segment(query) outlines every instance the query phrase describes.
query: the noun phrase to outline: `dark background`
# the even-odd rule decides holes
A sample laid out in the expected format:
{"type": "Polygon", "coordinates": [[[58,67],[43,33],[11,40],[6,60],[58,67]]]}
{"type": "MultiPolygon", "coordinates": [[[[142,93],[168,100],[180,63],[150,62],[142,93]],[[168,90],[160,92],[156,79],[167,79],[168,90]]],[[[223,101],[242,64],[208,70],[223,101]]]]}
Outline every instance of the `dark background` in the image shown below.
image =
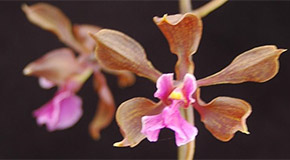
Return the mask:
{"type": "MultiPolygon", "coordinates": [[[[122,139],[115,121],[103,131],[101,140],[97,141],[92,140],[88,133],[88,125],[93,117],[98,99],[92,88],[91,78],[79,93],[83,100],[84,115],[74,127],[66,130],[49,133],[46,128],[37,126],[31,112],[46,102],[53,96],[55,89],[44,90],[39,87],[36,78],[22,76],[22,70],[25,65],[51,50],[65,46],[54,35],[37,27],[29,22],[20,8],[23,3],[32,4],[36,2],[0,2],[0,98],[0,158],[121,158],[132,159],[163,158],[167,159],[176,157],[176,150],[173,132],[166,129],[162,130],[158,143],[149,143],[146,139],[135,148],[114,148],[111,144],[122,139]]],[[[202,98],[208,102],[218,96],[230,96],[244,99],[252,105],[253,111],[247,121],[250,135],[246,135],[239,132],[230,142],[225,143],[216,139],[208,132],[200,121],[199,114],[195,114],[196,125],[199,131],[196,141],[196,158],[264,158],[290,158],[290,112],[289,81],[290,59],[288,51],[280,56],[280,70],[276,77],[265,83],[245,83],[238,85],[221,85],[202,88],[202,98]]],[[[203,19],[204,28],[203,35],[198,52],[194,56],[196,68],[195,75],[198,79],[213,74],[228,65],[238,54],[255,47],[268,44],[274,44],[281,48],[290,48],[290,1],[249,1],[245,2],[236,1],[228,3],[203,19]]],[[[142,44],[155,67],[163,72],[173,72],[176,56],[170,53],[167,42],[152,20],[152,16],[161,16],[166,13],[171,14],[178,13],[178,1],[93,1],[79,2],[75,1],[59,2],[49,1],[63,10],[73,23],[95,24],[107,28],[116,29],[129,35],[142,44]]],[[[116,77],[106,74],[109,85],[113,92],[117,105],[128,99],[139,96],[154,99],[155,85],[149,80],[142,78],[138,78],[134,86],[124,89],[117,88],[116,77]]],[[[206,1],[193,1],[194,8],[201,5],[206,1]]]]}

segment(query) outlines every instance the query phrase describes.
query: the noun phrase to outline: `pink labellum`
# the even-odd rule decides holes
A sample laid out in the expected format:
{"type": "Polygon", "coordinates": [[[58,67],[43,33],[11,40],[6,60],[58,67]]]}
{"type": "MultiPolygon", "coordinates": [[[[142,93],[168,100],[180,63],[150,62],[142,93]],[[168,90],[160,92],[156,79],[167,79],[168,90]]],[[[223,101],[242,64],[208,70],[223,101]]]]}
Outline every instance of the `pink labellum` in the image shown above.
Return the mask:
{"type": "Polygon", "coordinates": [[[198,132],[196,128],[187,122],[181,115],[178,108],[179,108],[181,104],[180,104],[178,100],[174,100],[171,106],[165,107],[163,111],[160,114],[151,116],[146,116],[142,117],[142,127],[141,134],[142,132],[146,136],[149,141],[153,142],[157,141],[160,130],[160,129],[164,128],[168,128],[174,131],[176,140],[176,145],[179,146],[183,145],[195,139],[196,136],[198,132]]]}
{"type": "Polygon", "coordinates": [[[73,93],[67,90],[60,90],[53,98],[53,99],[38,109],[33,112],[33,115],[36,119],[38,124],[41,125],[46,124],[48,132],[49,131],[62,130],[70,127],[74,125],[79,120],[82,115],[82,100],[77,96],[73,93]]]}

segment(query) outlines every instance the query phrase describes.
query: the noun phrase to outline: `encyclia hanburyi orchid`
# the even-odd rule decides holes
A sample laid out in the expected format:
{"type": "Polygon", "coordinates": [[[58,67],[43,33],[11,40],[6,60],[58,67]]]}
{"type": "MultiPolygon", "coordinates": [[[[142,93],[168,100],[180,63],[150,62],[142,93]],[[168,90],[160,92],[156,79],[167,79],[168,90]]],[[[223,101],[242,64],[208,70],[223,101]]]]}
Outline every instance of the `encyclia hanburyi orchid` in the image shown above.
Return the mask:
{"type": "Polygon", "coordinates": [[[46,124],[48,131],[62,130],[72,126],[82,117],[82,100],[76,94],[88,78],[93,74],[94,78],[94,86],[96,91],[99,95],[99,99],[98,110],[89,127],[91,136],[95,139],[99,139],[101,129],[102,129],[109,125],[114,115],[115,110],[114,101],[110,90],[107,85],[105,77],[100,71],[103,70],[118,76],[120,86],[125,87],[134,83],[135,77],[129,71],[117,71],[105,68],[97,63],[94,57],[93,50],[95,47],[95,41],[86,33],[91,32],[98,32],[101,28],[93,25],[72,25],[70,21],[61,10],[51,5],[44,3],[39,3],[29,6],[23,4],[22,8],[29,20],[36,25],[57,35],[60,41],[61,41],[71,48],[66,48],[56,49],[47,53],[42,57],[27,65],[23,71],[25,75],[34,76],[39,77],[39,82],[41,87],[47,89],[57,85],[58,90],[54,97],[47,103],[33,113],[39,125],[46,124]],[[77,52],[79,56],[76,56],[73,50],[77,52]]]}
{"type": "Polygon", "coordinates": [[[181,115],[179,108],[182,107],[187,108],[191,104],[196,101],[191,97],[195,91],[197,86],[195,77],[191,74],[186,74],[183,80],[175,89],[173,79],[173,74],[163,74],[157,81],[157,90],[154,95],[156,97],[163,101],[167,105],[160,114],[150,116],[146,116],[142,117],[142,128],[141,132],[146,136],[149,141],[153,142],[157,141],[160,129],[165,128],[169,128],[175,131],[176,142],[177,146],[180,146],[186,144],[194,139],[197,134],[197,129],[185,120],[181,115]]]}
{"type": "Polygon", "coordinates": [[[218,97],[208,103],[201,100],[200,95],[200,87],[227,83],[236,84],[250,81],[253,82],[264,82],[269,80],[277,74],[279,66],[278,58],[285,49],[278,49],[273,45],[268,45],[254,48],[241,54],[234,59],[231,64],[215,74],[196,81],[193,75],[194,69],[194,64],[192,60],[192,56],[197,50],[201,38],[202,30],[202,22],[200,18],[193,13],[186,13],[159,17],[154,17],[154,21],[166,38],[169,44],[171,52],[177,55],[178,59],[175,67],[176,81],[173,80],[173,74],[162,74],[152,66],[151,62],[147,60],[145,51],[140,44],[128,36],[118,31],[109,29],[102,29],[98,33],[90,35],[95,39],[97,44],[96,51],[96,56],[100,64],[112,69],[127,70],[138,75],[149,79],[157,83],[157,90],[154,95],[161,100],[156,103],[146,98],[139,97],[128,100],[122,103],[117,110],[116,117],[119,126],[124,139],[120,142],[115,143],[114,146],[120,147],[124,147],[128,146],[133,147],[140,143],[146,136],[149,141],[155,141],[158,139],[159,129],[166,127],[172,129],[175,133],[177,146],[182,145],[194,140],[197,131],[193,125],[185,122],[183,118],[188,119],[187,114],[182,117],[179,111],[196,109],[201,116],[201,120],[209,131],[218,139],[222,141],[229,141],[238,130],[244,133],[249,133],[246,124],[246,118],[251,114],[251,108],[250,104],[241,99],[229,97],[218,97]]]}

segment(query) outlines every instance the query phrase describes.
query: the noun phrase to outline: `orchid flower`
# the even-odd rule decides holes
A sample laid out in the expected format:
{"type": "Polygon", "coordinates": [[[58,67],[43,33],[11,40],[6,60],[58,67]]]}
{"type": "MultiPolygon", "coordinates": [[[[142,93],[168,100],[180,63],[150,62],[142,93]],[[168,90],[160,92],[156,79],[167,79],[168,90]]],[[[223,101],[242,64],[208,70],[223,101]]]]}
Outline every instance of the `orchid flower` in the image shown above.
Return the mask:
{"type": "Polygon", "coordinates": [[[197,129],[185,120],[181,115],[179,108],[182,107],[187,108],[190,104],[195,102],[192,96],[196,89],[196,82],[195,77],[191,74],[186,74],[182,83],[175,88],[173,84],[174,84],[173,79],[173,74],[162,74],[157,81],[157,90],[154,95],[165,103],[169,103],[169,105],[165,107],[161,113],[156,115],[142,117],[142,128],[141,132],[146,136],[149,141],[153,142],[157,141],[160,129],[165,128],[169,128],[175,131],[176,142],[177,146],[183,145],[195,139],[195,137],[197,134],[197,129]]]}
{"type": "Polygon", "coordinates": [[[173,80],[173,73],[169,73],[163,74],[152,66],[151,62],[147,60],[145,51],[139,43],[125,34],[115,30],[107,29],[103,29],[96,33],[90,35],[95,39],[97,46],[95,51],[98,62],[110,69],[128,70],[138,75],[149,79],[157,83],[157,90],[154,95],[161,100],[158,102],[154,102],[146,98],[138,97],[123,102],[117,109],[116,118],[124,139],[113,146],[124,147],[128,146],[133,147],[139,144],[145,138],[152,142],[157,141],[160,129],[164,128],[168,128],[174,131],[177,147],[192,142],[197,134],[197,130],[192,122],[189,118],[183,115],[182,111],[191,112],[193,108],[197,110],[201,117],[201,120],[213,136],[222,141],[229,141],[234,135],[238,131],[248,134],[246,120],[251,112],[251,105],[247,102],[241,99],[229,97],[218,97],[208,103],[204,102],[200,96],[200,87],[227,83],[236,84],[250,81],[253,82],[264,82],[269,80],[277,74],[279,66],[278,58],[285,49],[278,49],[273,45],[268,45],[254,48],[241,54],[234,59],[231,64],[215,74],[198,80],[194,79],[194,64],[192,60],[192,56],[197,50],[202,34],[202,22],[200,18],[193,13],[184,13],[186,14],[166,15],[162,17],[153,17],[154,21],[168,41],[171,52],[177,55],[178,59],[175,69],[176,80],[173,80]]]}
{"type": "Polygon", "coordinates": [[[68,128],[78,122],[82,115],[82,101],[80,97],[76,95],[88,78],[93,74],[94,87],[99,96],[98,110],[96,113],[94,118],[91,123],[89,128],[91,136],[95,139],[99,139],[101,129],[102,129],[109,125],[114,115],[115,109],[113,97],[111,92],[106,82],[106,79],[101,71],[105,71],[118,76],[118,82],[121,87],[125,87],[134,83],[135,79],[132,73],[125,71],[117,71],[102,66],[95,60],[93,50],[95,47],[95,41],[86,33],[90,32],[94,33],[99,31],[100,27],[97,26],[84,24],[80,25],[72,25],[70,21],[61,10],[49,4],[43,3],[38,3],[30,6],[23,5],[22,8],[30,22],[46,30],[53,32],[59,39],[62,42],[71,48],[66,48],[56,49],[47,53],[43,56],[27,65],[23,71],[25,75],[39,77],[39,82],[41,87],[47,89],[57,86],[58,89],[54,97],[47,103],[40,108],[34,111],[32,115],[36,118],[38,125],[46,124],[47,130],[50,131],[60,130],[68,128]],[[73,51],[78,52],[77,56],[73,51]]]}

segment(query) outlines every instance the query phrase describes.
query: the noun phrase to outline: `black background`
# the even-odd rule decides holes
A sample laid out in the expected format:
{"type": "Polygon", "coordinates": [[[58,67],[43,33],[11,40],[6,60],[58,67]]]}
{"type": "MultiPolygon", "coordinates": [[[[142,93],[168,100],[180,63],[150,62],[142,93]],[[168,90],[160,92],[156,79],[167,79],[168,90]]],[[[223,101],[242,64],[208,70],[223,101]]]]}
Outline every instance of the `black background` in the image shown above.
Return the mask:
{"type": "MultiPolygon", "coordinates": [[[[162,130],[158,143],[150,143],[146,140],[142,141],[136,148],[115,148],[111,145],[122,138],[115,120],[109,127],[102,131],[102,138],[98,141],[92,140],[88,133],[88,125],[93,117],[98,99],[92,88],[91,78],[79,93],[83,100],[84,115],[74,127],[66,130],[49,133],[45,128],[37,126],[31,112],[42,105],[53,96],[55,89],[49,90],[44,90],[39,87],[36,78],[23,76],[22,71],[25,65],[51,50],[65,46],[54,35],[37,27],[29,22],[20,8],[23,3],[32,4],[36,2],[0,2],[0,99],[0,158],[127,158],[137,159],[158,158],[163,158],[167,159],[176,157],[176,150],[173,132],[166,129],[162,130]]],[[[290,63],[289,51],[280,56],[280,70],[276,77],[265,83],[245,83],[238,85],[221,85],[202,88],[202,98],[208,102],[218,96],[230,96],[244,99],[252,105],[253,111],[247,121],[250,135],[246,135],[238,132],[231,141],[226,143],[218,141],[208,132],[200,121],[199,115],[195,113],[196,126],[200,130],[196,140],[196,158],[290,158],[290,116],[289,77],[290,63]]],[[[229,64],[234,57],[245,51],[258,46],[269,44],[274,44],[281,48],[290,48],[290,1],[234,1],[226,4],[203,19],[204,28],[203,35],[198,52],[194,56],[196,68],[195,75],[198,79],[213,74],[229,64]]],[[[59,2],[49,1],[63,10],[73,23],[80,23],[93,24],[121,31],[132,37],[142,44],[155,67],[164,73],[173,72],[176,56],[170,53],[167,42],[152,20],[152,16],[161,16],[166,13],[171,14],[178,13],[178,1],[93,1],[79,2],[75,1],[59,2]]],[[[138,78],[134,86],[124,89],[117,88],[116,77],[106,74],[109,85],[113,92],[117,105],[128,99],[139,96],[154,99],[155,85],[149,80],[142,78],[138,78]]],[[[194,1],[193,6],[197,7],[205,3],[205,1],[194,1]]]]}

